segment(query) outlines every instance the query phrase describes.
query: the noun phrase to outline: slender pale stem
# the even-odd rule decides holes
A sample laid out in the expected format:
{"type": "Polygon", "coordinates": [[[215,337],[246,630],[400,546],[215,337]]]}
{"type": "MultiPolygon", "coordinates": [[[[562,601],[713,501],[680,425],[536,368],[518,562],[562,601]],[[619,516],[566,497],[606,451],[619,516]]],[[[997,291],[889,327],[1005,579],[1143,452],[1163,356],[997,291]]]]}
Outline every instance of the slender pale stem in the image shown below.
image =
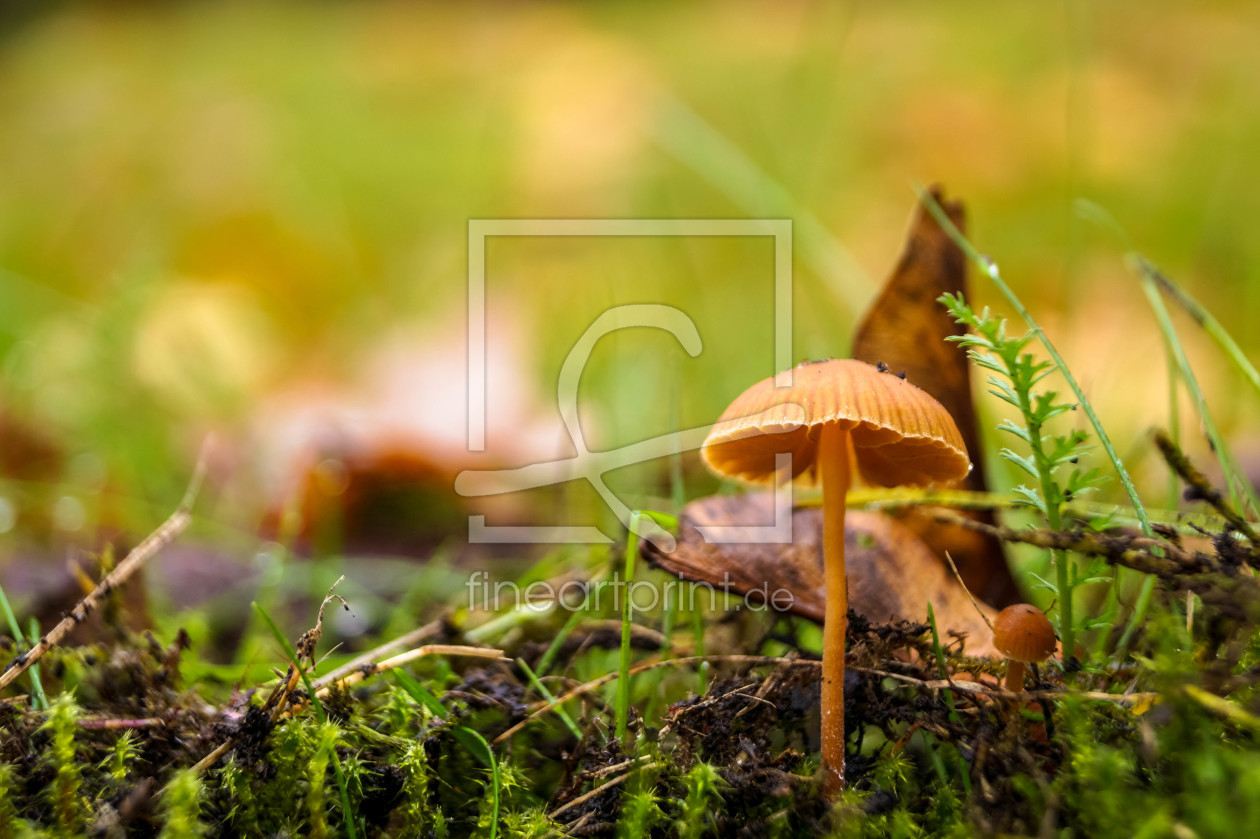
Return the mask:
{"type": "Polygon", "coordinates": [[[827,424],[821,431],[817,459],[823,495],[823,557],[826,589],[821,694],[822,720],[821,733],[823,789],[825,797],[832,798],[845,787],[844,686],[847,615],[847,587],[845,567],[845,501],[850,482],[849,435],[847,429],[827,424]]]}
{"type": "Polygon", "coordinates": [[[1011,692],[1022,692],[1024,689],[1024,679],[1026,667],[1024,663],[1010,658],[1008,662],[1004,686],[1006,691],[1011,692]]]}

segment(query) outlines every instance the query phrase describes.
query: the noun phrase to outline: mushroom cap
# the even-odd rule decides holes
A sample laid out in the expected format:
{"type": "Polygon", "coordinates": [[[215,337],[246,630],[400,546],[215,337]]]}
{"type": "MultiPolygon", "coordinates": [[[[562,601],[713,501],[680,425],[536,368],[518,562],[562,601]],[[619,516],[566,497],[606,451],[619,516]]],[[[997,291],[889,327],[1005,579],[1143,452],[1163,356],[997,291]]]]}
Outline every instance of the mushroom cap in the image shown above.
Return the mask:
{"type": "Polygon", "coordinates": [[[993,623],[994,645],[1002,654],[1013,660],[1028,663],[1036,663],[1044,660],[1055,652],[1057,640],[1052,625],[1043,612],[1032,605],[1024,603],[1007,607],[1000,612],[993,623]]]}
{"type": "Polygon", "coordinates": [[[821,427],[832,423],[849,430],[858,471],[868,484],[879,486],[923,485],[959,480],[967,475],[970,465],[961,434],[947,410],[930,395],[896,375],[879,371],[875,366],[851,359],[804,363],[793,369],[793,385],[777,388],[774,376],[754,384],[732,402],[711,430],[702,448],[702,457],[714,472],[754,483],[774,482],[776,454],[791,452],[793,478],[815,465],[821,427]]]}

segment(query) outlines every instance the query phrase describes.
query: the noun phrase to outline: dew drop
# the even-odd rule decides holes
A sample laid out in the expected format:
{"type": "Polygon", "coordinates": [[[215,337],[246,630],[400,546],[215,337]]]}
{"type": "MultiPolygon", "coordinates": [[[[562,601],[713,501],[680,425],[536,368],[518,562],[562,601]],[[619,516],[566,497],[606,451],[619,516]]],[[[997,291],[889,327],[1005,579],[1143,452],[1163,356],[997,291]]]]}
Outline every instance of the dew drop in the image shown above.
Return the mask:
{"type": "Polygon", "coordinates": [[[0,534],[8,532],[13,529],[16,524],[16,509],[10,500],[4,497],[0,496],[0,534]]]}
{"type": "Polygon", "coordinates": [[[58,499],[54,507],[53,514],[54,523],[57,528],[66,531],[78,531],[84,526],[86,519],[86,511],[81,501],[76,497],[67,495],[58,499]]]}

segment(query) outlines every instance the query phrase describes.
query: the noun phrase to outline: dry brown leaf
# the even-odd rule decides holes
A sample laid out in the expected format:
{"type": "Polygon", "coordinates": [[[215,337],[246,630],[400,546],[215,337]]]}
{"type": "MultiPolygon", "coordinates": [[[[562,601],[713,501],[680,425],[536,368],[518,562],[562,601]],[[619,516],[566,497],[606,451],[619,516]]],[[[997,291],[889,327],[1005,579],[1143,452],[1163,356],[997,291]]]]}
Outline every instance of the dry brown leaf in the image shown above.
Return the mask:
{"type": "MultiPolygon", "coordinates": [[[[819,623],[823,621],[825,589],[821,553],[822,510],[814,507],[792,510],[792,544],[713,544],[705,541],[696,526],[766,526],[774,521],[773,493],[707,497],[688,504],[681,512],[677,548],[666,554],[644,540],[639,546],[645,559],[686,580],[705,583],[757,601],[768,599],[775,605],[819,623]]],[[[931,601],[940,632],[966,633],[968,654],[996,657],[987,625],[956,580],[926,545],[908,528],[886,514],[851,510],[846,517],[846,562],[848,571],[850,608],[873,621],[927,620],[927,603],[931,601]]],[[[981,605],[991,620],[996,612],[981,605]]]]}
{"type": "MultiPolygon", "coordinates": [[[[974,468],[960,486],[970,490],[985,491],[983,452],[973,408],[968,361],[962,349],[944,339],[963,331],[936,300],[944,293],[968,292],[965,255],[924,208],[918,208],[902,255],[890,279],[856,331],[852,357],[872,364],[885,363],[892,373],[904,371],[907,379],[930,394],[946,407],[961,431],[974,468]]],[[[980,599],[999,607],[1021,600],[999,540],[933,521],[915,510],[899,515],[940,558],[948,550],[968,588],[980,599]]],[[[930,190],[956,227],[965,230],[965,214],[960,202],[946,200],[939,186],[930,190]]],[[[992,515],[986,511],[967,514],[992,525],[992,515]]]]}

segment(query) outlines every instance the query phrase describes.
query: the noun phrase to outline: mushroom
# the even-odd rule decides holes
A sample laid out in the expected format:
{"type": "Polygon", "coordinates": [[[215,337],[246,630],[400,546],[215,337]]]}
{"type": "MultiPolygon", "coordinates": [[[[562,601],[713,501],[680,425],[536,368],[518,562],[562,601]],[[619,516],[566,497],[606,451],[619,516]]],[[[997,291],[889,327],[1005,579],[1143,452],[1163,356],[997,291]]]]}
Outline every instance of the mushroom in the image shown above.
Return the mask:
{"type": "Polygon", "coordinates": [[[1024,603],[1008,606],[999,613],[993,624],[994,647],[1009,660],[1003,688],[1010,692],[1022,692],[1024,687],[1025,664],[1042,662],[1055,652],[1057,640],[1053,627],[1043,612],[1030,604],[1024,603]]]}
{"type": "Polygon", "coordinates": [[[830,799],[844,787],[844,661],[848,604],[845,571],[845,500],[854,466],[867,483],[880,486],[923,485],[965,478],[970,466],[962,438],[952,418],[940,403],[907,381],[864,362],[848,359],[805,363],[791,370],[792,384],[777,388],[775,376],[755,384],[732,402],[710,432],[701,451],[706,464],[718,474],[760,484],[776,481],[776,455],[790,452],[792,478],[807,472],[821,483],[823,506],[823,558],[826,589],[822,673],[822,769],[824,794],[830,799]]]}

